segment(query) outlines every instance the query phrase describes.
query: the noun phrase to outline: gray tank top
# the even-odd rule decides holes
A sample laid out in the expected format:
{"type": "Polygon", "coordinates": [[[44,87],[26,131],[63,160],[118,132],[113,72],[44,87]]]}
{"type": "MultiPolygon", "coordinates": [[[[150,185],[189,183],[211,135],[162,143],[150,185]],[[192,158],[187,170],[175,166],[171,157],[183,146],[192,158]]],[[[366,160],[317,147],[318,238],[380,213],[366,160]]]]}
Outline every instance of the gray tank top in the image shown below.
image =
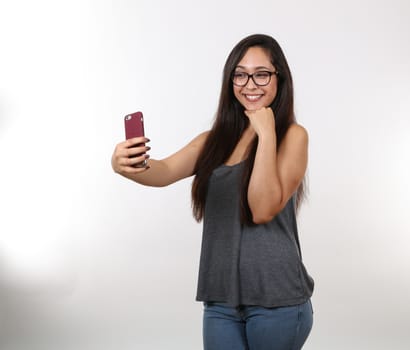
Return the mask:
{"type": "Polygon", "coordinates": [[[209,181],[204,215],[202,244],[200,262],[197,296],[196,300],[208,302],[225,302],[231,306],[246,305],[257,305],[267,307],[287,306],[300,304],[308,300],[312,294],[314,284],[312,278],[308,274],[302,262],[299,243],[295,212],[294,197],[291,198],[283,210],[270,223],[252,226],[240,225],[240,186],[244,162],[231,166],[222,165],[214,170],[209,181]]]}

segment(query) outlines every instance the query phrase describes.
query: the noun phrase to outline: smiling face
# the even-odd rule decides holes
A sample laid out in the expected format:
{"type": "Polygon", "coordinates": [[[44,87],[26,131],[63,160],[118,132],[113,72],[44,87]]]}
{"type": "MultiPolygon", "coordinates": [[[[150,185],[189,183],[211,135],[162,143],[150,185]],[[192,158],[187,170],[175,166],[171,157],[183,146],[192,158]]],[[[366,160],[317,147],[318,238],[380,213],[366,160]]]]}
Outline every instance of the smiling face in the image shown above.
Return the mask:
{"type": "MultiPolygon", "coordinates": [[[[251,77],[249,79],[246,85],[242,87],[233,85],[234,94],[237,99],[246,110],[257,110],[263,107],[268,107],[273,101],[277,93],[277,76],[273,74],[268,84],[264,86],[257,86],[251,77]]],[[[270,60],[268,53],[262,47],[250,47],[236,67],[235,73],[242,73],[253,74],[259,72],[275,72],[276,70],[270,60]]]]}

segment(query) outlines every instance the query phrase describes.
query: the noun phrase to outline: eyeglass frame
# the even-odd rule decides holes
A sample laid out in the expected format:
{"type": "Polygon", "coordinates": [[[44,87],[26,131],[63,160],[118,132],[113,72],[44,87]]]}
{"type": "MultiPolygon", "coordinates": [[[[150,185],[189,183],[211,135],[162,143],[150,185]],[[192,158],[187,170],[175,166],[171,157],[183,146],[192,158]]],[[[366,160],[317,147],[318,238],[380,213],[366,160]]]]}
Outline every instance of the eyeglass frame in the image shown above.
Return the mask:
{"type": "Polygon", "coordinates": [[[267,86],[271,81],[272,75],[274,75],[278,76],[279,74],[280,73],[276,70],[272,72],[271,71],[263,70],[264,71],[259,71],[252,73],[254,74],[249,74],[245,72],[241,72],[239,73],[246,74],[247,75],[247,79],[244,85],[240,84],[242,85],[235,84],[234,79],[234,75],[239,72],[234,72],[233,71],[231,78],[233,85],[237,86],[238,87],[245,87],[248,83],[250,78],[252,78],[252,80],[256,86],[267,86]],[[269,79],[267,83],[265,84],[259,84],[255,81],[254,76],[256,74],[261,72],[268,73],[269,73],[269,79]]]}

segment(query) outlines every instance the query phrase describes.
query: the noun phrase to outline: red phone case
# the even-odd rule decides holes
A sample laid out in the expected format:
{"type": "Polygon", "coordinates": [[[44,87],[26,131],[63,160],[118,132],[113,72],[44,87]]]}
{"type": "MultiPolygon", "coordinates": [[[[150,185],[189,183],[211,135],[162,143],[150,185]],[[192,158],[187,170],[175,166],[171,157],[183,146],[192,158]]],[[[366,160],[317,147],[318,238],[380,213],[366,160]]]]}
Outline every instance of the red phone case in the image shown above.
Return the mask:
{"type": "MultiPolygon", "coordinates": [[[[126,115],[124,118],[125,129],[125,133],[126,139],[137,137],[145,136],[144,132],[144,128],[143,113],[141,112],[136,112],[126,115]]],[[[142,161],[144,162],[134,165],[135,168],[144,167],[148,164],[146,160],[142,161]]],[[[146,143],[141,143],[132,147],[139,146],[144,146],[146,143]]],[[[138,154],[131,157],[136,157],[142,154],[138,154]]]]}
{"type": "Polygon", "coordinates": [[[128,139],[136,137],[144,136],[144,128],[143,113],[141,112],[136,112],[126,115],[124,118],[126,139],[128,139]]]}

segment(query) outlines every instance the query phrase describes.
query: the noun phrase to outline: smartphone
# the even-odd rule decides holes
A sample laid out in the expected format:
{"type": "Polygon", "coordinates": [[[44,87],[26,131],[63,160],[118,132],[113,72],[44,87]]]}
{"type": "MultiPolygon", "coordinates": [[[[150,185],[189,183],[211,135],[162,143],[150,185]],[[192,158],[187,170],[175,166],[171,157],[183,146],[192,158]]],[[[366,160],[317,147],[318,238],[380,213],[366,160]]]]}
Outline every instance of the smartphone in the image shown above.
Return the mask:
{"type": "MultiPolygon", "coordinates": [[[[143,113],[139,111],[134,113],[128,114],[124,117],[125,135],[126,139],[138,137],[145,136],[144,131],[144,124],[143,113]]],[[[133,166],[137,167],[146,167],[148,161],[144,160],[143,162],[133,166]]],[[[135,146],[144,146],[146,143],[136,144],[135,146]]],[[[142,155],[143,153],[132,156],[135,157],[142,155]]]]}

